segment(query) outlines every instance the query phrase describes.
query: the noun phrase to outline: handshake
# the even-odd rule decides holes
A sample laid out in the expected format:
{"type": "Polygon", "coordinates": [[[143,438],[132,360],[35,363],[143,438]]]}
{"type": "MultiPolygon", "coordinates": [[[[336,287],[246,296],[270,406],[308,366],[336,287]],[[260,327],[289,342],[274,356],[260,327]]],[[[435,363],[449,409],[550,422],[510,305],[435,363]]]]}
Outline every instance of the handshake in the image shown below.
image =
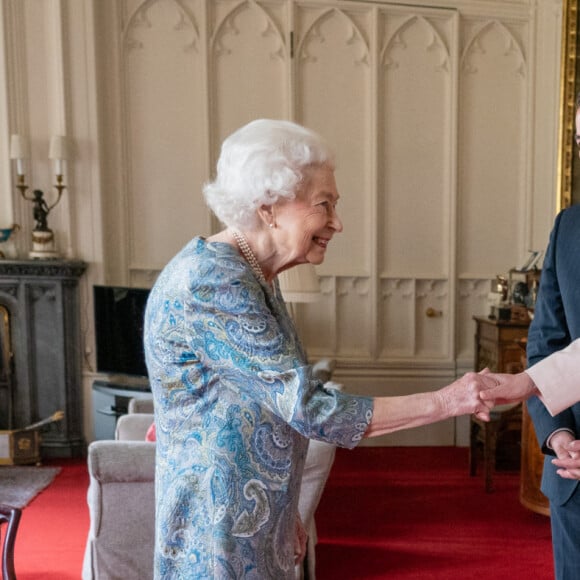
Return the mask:
{"type": "Polygon", "coordinates": [[[534,395],[541,395],[531,377],[524,372],[517,374],[492,373],[487,368],[478,373],[472,372],[467,373],[462,377],[447,387],[441,389],[438,393],[449,416],[464,414],[471,414],[484,421],[490,421],[490,410],[496,405],[522,401],[534,395]]]}
{"type": "Polygon", "coordinates": [[[480,389],[479,396],[486,408],[480,411],[485,415],[492,408],[496,405],[523,401],[533,396],[541,396],[541,393],[532,379],[527,373],[523,372],[516,374],[492,373],[487,368],[482,371],[472,375],[472,380],[478,382],[480,389]]]}

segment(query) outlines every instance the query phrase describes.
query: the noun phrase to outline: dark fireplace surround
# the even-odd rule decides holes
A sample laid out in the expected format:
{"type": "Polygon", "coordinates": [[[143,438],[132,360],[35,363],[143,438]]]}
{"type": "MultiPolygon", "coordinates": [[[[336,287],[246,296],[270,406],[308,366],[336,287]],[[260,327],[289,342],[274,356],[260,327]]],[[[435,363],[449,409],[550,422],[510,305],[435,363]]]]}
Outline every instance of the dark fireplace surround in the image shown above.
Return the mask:
{"type": "Polygon", "coordinates": [[[79,280],[87,265],[79,261],[49,260],[0,260],[0,430],[21,428],[50,416],[58,410],[64,411],[64,419],[42,430],[41,457],[79,457],[85,454],[86,445],[83,434],[82,413],[82,345],[79,320],[79,280]]]}

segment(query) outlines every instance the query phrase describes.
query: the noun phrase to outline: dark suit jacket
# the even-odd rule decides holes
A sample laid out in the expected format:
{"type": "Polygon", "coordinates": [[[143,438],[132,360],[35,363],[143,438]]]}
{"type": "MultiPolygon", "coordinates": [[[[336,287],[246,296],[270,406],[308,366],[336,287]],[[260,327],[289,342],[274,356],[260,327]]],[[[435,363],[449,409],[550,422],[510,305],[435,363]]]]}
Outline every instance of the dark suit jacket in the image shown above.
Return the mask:
{"type": "MultiPolygon", "coordinates": [[[[555,220],[544,262],[534,317],[529,329],[527,351],[528,364],[532,365],[552,353],[565,347],[573,340],[580,337],[580,206],[573,206],[559,214],[555,220]]],[[[560,428],[566,428],[573,431],[576,439],[580,439],[580,403],[576,404],[553,418],[538,398],[533,398],[528,401],[528,407],[542,451],[547,454],[544,464],[542,491],[553,502],[558,505],[565,503],[578,487],[578,481],[563,479],[557,475],[556,468],[550,462],[554,453],[546,447],[546,440],[553,431],[560,428]]]]}

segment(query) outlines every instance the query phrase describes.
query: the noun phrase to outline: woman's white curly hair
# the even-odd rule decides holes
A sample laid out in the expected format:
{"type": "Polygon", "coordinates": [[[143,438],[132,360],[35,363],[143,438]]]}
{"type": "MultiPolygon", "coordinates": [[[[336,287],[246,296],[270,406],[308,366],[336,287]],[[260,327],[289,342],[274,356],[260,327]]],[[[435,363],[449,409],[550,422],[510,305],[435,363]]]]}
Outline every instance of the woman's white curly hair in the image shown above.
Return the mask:
{"type": "Polygon", "coordinates": [[[259,119],[245,125],[226,138],[222,145],[215,180],[204,185],[203,191],[207,204],[221,222],[227,226],[243,230],[253,230],[259,223],[257,211],[262,205],[274,205],[279,198],[293,199],[300,187],[307,180],[309,168],[328,164],[334,170],[334,153],[324,139],[316,133],[293,122],[279,120],[259,119]]]}

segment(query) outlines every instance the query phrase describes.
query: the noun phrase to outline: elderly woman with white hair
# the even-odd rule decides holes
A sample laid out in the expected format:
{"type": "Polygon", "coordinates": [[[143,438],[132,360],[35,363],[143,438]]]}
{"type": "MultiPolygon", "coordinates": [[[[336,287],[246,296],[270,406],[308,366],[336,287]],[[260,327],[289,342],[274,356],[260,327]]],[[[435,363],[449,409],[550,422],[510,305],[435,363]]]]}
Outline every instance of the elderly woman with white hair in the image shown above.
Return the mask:
{"type": "Polygon", "coordinates": [[[480,401],[481,377],[472,373],[437,391],[397,397],[369,398],[326,388],[314,377],[280,293],[276,275],[301,263],[322,264],[333,237],[344,229],[337,212],[339,197],[335,181],[333,152],[324,140],[314,132],[288,121],[255,120],[235,132],[223,142],[215,180],[204,187],[206,202],[226,228],[207,238],[195,237],[166,265],[150,294],[145,321],[145,349],[155,408],[157,437],[155,578],[202,578],[293,579],[295,564],[303,558],[306,540],[298,515],[298,495],[309,438],[350,449],[362,439],[470,413],[489,419],[489,404],[480,401]]]}

